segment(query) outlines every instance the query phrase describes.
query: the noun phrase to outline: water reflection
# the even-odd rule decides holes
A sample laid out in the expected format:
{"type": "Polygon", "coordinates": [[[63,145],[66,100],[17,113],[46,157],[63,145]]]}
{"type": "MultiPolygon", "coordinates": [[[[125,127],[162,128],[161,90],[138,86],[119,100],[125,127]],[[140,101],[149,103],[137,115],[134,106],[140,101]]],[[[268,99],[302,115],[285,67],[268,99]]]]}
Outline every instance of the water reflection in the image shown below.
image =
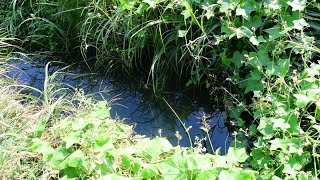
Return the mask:
{"type": "MultiPolygon", "coordinates": [[[[60,77],[62,82],[76,88],[82,88],[87,95],[93,96],[97,99],[111,99],[116,97],[120,98],[116,102],[112,103],[111,117],[116,117],[125,118],[124,122],[130,124],[134,124],[136,132],[150,137],[159,136],[159,129],[161,129],[161,135],[168,138],[172,144],[176,145],[178,141],[174,133],[178,130],[183,137],[179,144],[182,146],[189,146],[189,141],[179,120],[165,102],[154,95],[153,92],[145,88],[142,83],[133,82],[129,79],[121,77],[104,77],[96,75],[83,75],[81,68],[74,66],[67,70],[74,74],[65,75],[60,77]]],[[[214,149],[221,147],[221,153],[224,154],[227,150],[232,139],[231,133],[225,125],[225,113],[208,108],[208,101],[203,102],[199,97],[188,94],[174,92],[169,93],[164,93],[163,96],[183,121],[187,127],[193,126],[189,132],[193,140],[197,135],[200,139],[206,135],[201,129],[201,117],[205,116],[208,117],[208,122],[211,128],[209,132],[214,149]]],[[[15,78],[19,83],[31,86],[39,89],[43,89],[43,84],[45,77],[45,62],[29,63],[25,60],[12,62],[13,69],[7,74],[11,77],[15,78]]],[[[49,66],[49,74],[61,68],[58,66],[49,66]]],[[[205,145],[208,150],[211,149],[208,142],[205,145]]],[[[38,92],[32,92],[33,95],[40,96],[38,92]]]]}

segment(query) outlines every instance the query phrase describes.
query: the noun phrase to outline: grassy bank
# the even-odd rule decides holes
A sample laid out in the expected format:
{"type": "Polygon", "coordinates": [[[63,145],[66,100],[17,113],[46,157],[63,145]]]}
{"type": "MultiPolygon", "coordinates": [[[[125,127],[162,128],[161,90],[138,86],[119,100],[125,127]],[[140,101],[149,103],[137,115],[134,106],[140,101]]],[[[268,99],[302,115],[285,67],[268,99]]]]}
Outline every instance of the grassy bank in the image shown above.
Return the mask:
{"type": "MultiPolygon", "coordinates": [[[[211,155],[215,158],[227,158],[234,155],[243,168],[255,170],[261,179],[305,179],[319,177],[320,157],[320,101],[320,67],[319,63],[320,5],[316,0],[282,0],[264,1],[242,0],[194,1],[181,0],[175,1],[126,1],[120,0],[106,1],[72,0],[68,2],[57,0],[53,1],[12,1],[11,6],[5,6],[2,27],[10,37],[19,37],[25,49],[67,53],[74,49],[79,49],[84,56],[88,54],[88,49],[93,49],[95,59],[85,59],[86,64],[93,70],[99,66],[109,72],[120,68],[129,73],[136,71],[145,72],[149,78],[149,82],[155,90],[162,89],[169,80],[188,78],[187,86],[201,85],[211,91],[213,97],[225,103],[229,122],[235,126],[240,137],[244,136],[254,143],[247,151],[249,158],[244,158],[243,150],[245,143],[237,137],[237,148],[224,157],[211,155]],[[222,91],[225,99],[220,99],[222,91]]],[[[86,158],[87,150],[99,147],[100,140],[90,140],[90,146],[76,138],[86,136],[87,131],[94,134],[89,127],[95,127],[94,122],[88,122],[91,116],[99,118],[90,113],[96,111],[107,123],[109,118],[98,112],[105,111],[98,103],[86,104],[79,116],[70,116],[71,120],[64,123],[60,113],[77,112],[77,107],[67,104],[71,100],[48,98],[57,91],[43,93],[45,100],[39,108],[46,108],[47,118],[42,122],[50,122],[39,135],[32,137],[34,145],[31,152],[43,154],[42,166],[57,169],[64,173],[63,168],[69,168],[67,161],[60,166],[50,163],[57,149],[71,147],[67,137],[77,142],[74,150],[80,148],[81,152],[74,151],[65,154],[81,153],[75,155],[78,160],[72,160],[71,164],[80,168],[86,174],[88,170],[82,163],[86,158]],[[72,119],[83,119],[78,121],[84,129],[79,129],[80,135],[75,132],[78,125],[73,125],[72,119]],[[58,137],[58,146],[53,146],[52,139],[41,139],[42,137],[58,137]],[[66,132],[58,128],[62,124],[71,130],[66,132]],[[58,109],[60,102],[64,102],[65,111],[58,109]],[[53,121],[49,120],[54,115],[58,116],[53,121]]],[[[226,169],[232,175],[237,176],[238,171],[221,168],[216,171],[203,171],[196,168],[197,174],[192,170],[194,160],[188,160],[187,153],[194,153],[194,149],[184,150],[172,148],[166,141],[158,139],[150,142],[164,143],[164,150],[133,150],[132,154],[121,155],[121,162],[118,156],[112,155],[112,162],[125,163],[116,167],[115,172],[119,175],[128,175],[148,178],[155,177],[163,178],[167,171],[160,168],[164,166],[175,171],[171,161],[165,165],[151,167],[147,170],[135,172],[134,159],[138,151],[148,153],[136,156],[144,163],[154,164],[153,158],[162,154],[166,162],[166,156],[177,157],[169,153],[178,151],[182,156],[178,162],[186,162],[187,166],[186,176],[191,179],[200,176],[202,171],[224,177],[226,169]]],[[[101,140],[103,147],[111,139],[101,140]]],[[[116,139],[111,148],[118,148],[116,139]]],[[[135,140],[125,139],[134,144],[128,145],[134,147],[135,140]]],[[[242,169],[241,172],[252,173],[242,169]]],[[[216,167],[213,160],[211,166],[216,167]]]]}
{"type": "MultiPolygon", "coordinates": [[[[173,147],[166,138],[158,137],[151,139],[134,134],[133,127],[122,123],[120,119],[111,119],[107,100],[96,102],[94,100],[85,98],[81,92],[75,92],[64,98],[52,98],[47,102],[34,97],[29,97],[18,92],[13,81],[2,76],[1,80],[0,111],[1,116],[0,141],[0,169],[1,179],[125,179],[214,179],[218,178],[222,179],[229,178],[254,179],[258,172],[241,168],[248,157],[245,148],[230,148],[228,155],[224,156],[210,154],[206,154],[200,142],[193,148],[173,147]],[[78,105],[72,104],[76,100],[78,105]]],[[[50,82],[46,82],[48,87],[52,87],[50,82]]],[[[62,90],[56,88],[56,92],[62,90]]],[[[177,134],[177,139],[181,135],[177,134]]]]}

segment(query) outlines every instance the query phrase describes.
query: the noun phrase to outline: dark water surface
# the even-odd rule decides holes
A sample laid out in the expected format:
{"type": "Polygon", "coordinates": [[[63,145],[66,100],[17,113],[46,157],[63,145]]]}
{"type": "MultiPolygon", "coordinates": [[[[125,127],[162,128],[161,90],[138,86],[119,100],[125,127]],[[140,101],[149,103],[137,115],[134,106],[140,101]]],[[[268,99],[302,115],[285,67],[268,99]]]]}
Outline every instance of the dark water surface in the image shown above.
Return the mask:
{"type": "MultiPolygon", "coordinates": [[[[111,77],[105,77],[97,75],[84,75],[79,67],[74,66],[62,71],[74,74],[65,76],[61,79],[62,83],[67,84],[73,87],[83,89],[86,95],[93,95],[97,100],[106,99],[119,99],[111,104],[111,116],[116,117],[125,118],[124,123],[135,125],[135,131],[140,134],[150,137],[159,136],[159,129],[161,129],[161,136],[168,138],[173,145],[177,145],[178,142],[175,134],[177,130],[183,137],[179,144],[182,146],[190,146],[189,141],[180,122],[168,105],[161,99],[156,97],[151,89],[146,88],[143,81],[139,82],[133,81],[126,77],[120,75],[111,77]]],[[[225,125],[226,113],[210,108],[209,96],[204,93],[183,93],[182,92],[167,92],[162,95],[167,101],[186,125],[186,127],[192,126],[189,132],[194,142],[195,136],[201,137],[205,136],[204,132],[200,129],[201,125],[201,117],[206,116],[212,129],[209,132],[214,149],[221,147],[221,153],[224,154],[227,150],[232,139],[231,133],[225,125]]],[[[20,83],[34,87],[42,90],[45,77],[45,62],[27,63],[26,59],[19,61],[11,62],[13,69],[7,74],[15,79],[20,83]]],[[[49,69],[50,74],[62,67],[51,65],[49,69]]],[[[208,142],[204,144],[209,151],[211,149],[208,142]]],[[[39,96],[40,94],[32,92],[34,96],[39,96]]]]}

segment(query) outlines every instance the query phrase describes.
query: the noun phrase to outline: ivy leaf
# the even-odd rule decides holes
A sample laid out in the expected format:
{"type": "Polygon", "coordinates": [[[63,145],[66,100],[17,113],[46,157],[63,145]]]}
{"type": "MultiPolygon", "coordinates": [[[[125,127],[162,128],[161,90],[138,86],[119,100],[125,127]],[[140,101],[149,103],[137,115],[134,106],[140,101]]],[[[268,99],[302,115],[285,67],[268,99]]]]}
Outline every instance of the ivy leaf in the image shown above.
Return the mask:
{"type": "Polygon", "coordinates": [[[284,173],[289,174],[293,176],[296,176],[298,172],[298,171],[302,169],[302,166],[299,161],[296,161],[298,160],[294,158],[290,158],[290,160],[286,163],[284,163],[284,167],[282,171],[284,173]]]}
{"type": "Polygon", "coordinates": [[[288,2],[286,3],[292,7],[292,11],[303,11],[306,7],[306,0],[293,0],[292,2],[288,2]]]}
{"type": "Polygon", "coordinates": [[[247,28],[251,29],[253,28],[257,29],[262,26],[262,21],[261,16],[257,15],[254,16],[249,19],[251,20],[245,20],[244,24],[247,28]]]}
{"type": "Polygon", "coordinates": [[[257,168],[260,167],[265,167],[265,165],[268,165],[271,160],[272,160],[270,156],[269,155],[265,153],[263,148],[257,148],[253,149],[251,153],[251,157],[253,158],[252,163],[253,166],[257,168]]]}
{"type": "Polygon", "coordinates": [[[88,123],[84,118],[80,118],[72,122],[72,130],[76,131],[79,130],[84,129],[88,124],[88,123]]]}
{"type": "Polygon", "coordinates": [[[272,137],[274,132],[274,130],[273,126],[272,126],[270,121],[269,118],[264,118],[264,117],[260,119],[260,122],[258,128],[259,132],[263,134],[265,136],[262,138],[267,139],[268,139],[272,137]]]}
{"type": "Polygon", "coordinates": [[[157,1],[151,0],[144,0],[141,2],[147,3],[150,7],[154,9],[154,7],[155,9],[157,5],[157,1]]]}
{"type": "Polygon", "coordinates": [[[184,16],[184,20],[189,19],[187,18],[191,17],[191,15],[189,11],[188,10],[184,10],[181,12],[181,16],[182,14],[184,16]]]}
{"type": "Polygon", "coordinates": [[[121,4],[121,7],[123,7],[128,10],[131,11],[134,6],[133,5],[129,0],[119,0],[121,4]]]}
{"type": "Polygon", "coordinates": [[[250,18],[251,11],[252,12],[256,10],[255,4],[256,6],[256,2],[251,0],[246,0],[245,2],[244,0],[243,8],[242,8],[238,6],[236,10],[236,15],[241,16],[245,19],[247,20],[251,19],[250,18]]]}
{"type": "Polygon", "coordinates": [[[302,18],[298,20],[294,20],[293,22],[294,24],[293,28],[301,31],[302,29],[303,31],[304,27],[308,27],[310,25],[305,21],[306,20],[302,18]]]}
{"type": "Polygon", "coordinates": [[[265,30],[269,35],[269,40],[274,40],[280,37],[286,36],[286,33],[280,29],[280,26],[275,26],[271,28],[265,30]]]}
{"type": "Polygon", "coordinates": [[[240,51],[235,51],[233,54],[232,60],[233,60],[232,62],[237,66],[235,67],[240,68],[242,65],[245,59],[244,55],[239,52],[240,51]]]}
{"type": "Polygon", "coordinates": [[[282,5],[280,4],[278,0],[266,0],[266,2],[265,2],[268,6],[270,8],[273,10],[276,10],[281,9],[282,5]]]}
{"type": "Polygon", "coordinates": [[[185,37],[187,35],[188,31],[184,30],[178,30],[178,37],[185,37]]]}
{"type": "Polygon", "coordinates": [[[230,65],[232,61],[231,59],[227,57],[226,52],[223,52],[219,54],[220,56],[220,60],[221,58],[222,63],[226,69],[227,68],[230,66],[230,65]]]}
{"type": "Polygon", "coordinates": [[[255,176],[256,172],[251,170],[238,170],[240,171],[232,170],[222,170],[219,175],[219,178],[217,179],[228,180],[230,179],[235,180],[243,180],[241,179],[250,180],[255,180],[256,178],[255,176]]]}
{"type": "Polygon", "coordinates": [[[152,140],[148,142],[149,143],[145,145],[145,149],[144,153],[147,159],[148,158],[150,160],[157,158],[162,153],[170,151],[172,149],[172,145],[171,144],[167,139],[163,138],[156,138],[152,140]]]}
{"type": "Polygon", "coordinates": [[[282,131],[286,131],[289,127],[290,129],[290,126],[284,119],[280,118],[276,118],[272,120],[274,127],[274,128],[278,128],[282,130],[282,131]]]}
{"type": "Polygon", "coordinates": [[[238,7],[236,10],[236,15],[241,16],[245,19],[248,20],[250,16],[250,13],[252,12],[245,10],[247,9],[245,9],[238,7]]]}
{"type": "Polygon", "coordinates": [[[209,170],[205,170],[201,172],[200,173],[197,178],[199,180],[204,180],[213,179],[217,179],[218,177],[218,171],[215,169],[207,169],[209,170]]]}
{"type": "Polygon", "coordinates": [[[218,0],[217,3],[220,4],[220,9],[219,11],[227,14],[229,11],[229,10],[233,10],[237,7],[237,3],[229,0],[218,0]]]}
{"type": "Polygon", "coordinates": [[[82,167],[82,163],[84,158],[85,158],[85,154],[80,150],[78,150],[74,152],[67,158],[67,165],[70,167],[82,167]]]}
{"type": "Polygon", "coordinates": [[[294,94],[295,98],[297,99],[295,104],[297,104],[295,105],[299,108],[303,108],[307,106],[312,100],[311,98],[303,94],[294,94]]]}
{"type": "Polygon", "coordinates": [[[58,165],[65,160],[70,154],[70,152],[69,152],[64,148],[61,147],[54,155],[51,161],[50,165],[54,167],[52,168],[56,168],[60,166],[58,165]]]}
{"type": "Polygon", "coordinates": [[[270,150],[273,151],[279,149],[280,149],[284,152],[288,151],[287,150],[287,145],[285,141],[281,139],[277,138],[274,139],[269,141],[271,145],[270,146],[270,150]]]}
{"type": "Polygon", "coordinates": [[[46,124],[47,124],[47,120],[43,119],[40,119],[38,123],[37,124],[36,129],[36,133],[37,137],[41,137],[45,130],[46,124]]]}
{"type": "Polygon", "coordinates": [[[131,161],[129,156],[126,154],[124,154],[121,156],[122,164],[126,169],[129,169],[131,165],[131,161]]]}
{"type": "Polygon", "coordinates": [[[257,80],[247,79],[246,82],[245,90],[245,94],[251,91],[262,91],[264,89],[265,85],[264,86],[263,81],[259,80],[257,80]]]}
{"type": "Polygon", "coordinates": [[[227,153],[228,158],[230,161],[235,163],[238,162],[245,162],[249,156],[247,155],[246,150],[245,148],[241,148],[239,149],[234,147],[230,147],[228,151],[228,155],[227,153]]]}
{"type": "Polygon", "coordinates": [[[71,132],[68,136],[64,137],[63,140],[66,144],[66,149],[70,148],[73,144],[79,143],[81,138],[80,137],[78,132],[71,132]]]}
{"type": "Polygon", "coordinates": [[[42,154],[44,159],[46,160],[50,160],[52,158],[55,151],[54,150],[51,146],[52,145],[48,142],[40,140],[42,139],[36,138],[32,140],[32,145],[31,147],[32,151],[37,152],[42,154]]]}
{"type": "Polygon", "coordinates": [[[245,37],[249,38],[253,36],[253,32],[251,30],[244,26],[241,27],[236,29],[236,32],[235,30],[238,39],[243,38],[241,37],[245,37]]]}
{"type": "Polygon", "coordinates": [[[184,158],[181,154],[175,154],[172,158],[165,161],[161,162],[158,166],[160,173],[164,175],[164,179],[186,179],[182,177],[185,175],[182,173],[188,171],[187,166],[188,168],[185,156],[184,158]]]}
{"type": "Polygon", "coordinates": [[[265,42],[267,41],[262,37],[264,36],[258,36],[258,38],[255,36],[251,36],[249,40],[253,45],[258,46],[260,43],[265,42]]]}
{"type": "Polygon", "coordinates": [[[142,177],[146,179],[150,179],[155,176],[157,175],[158,169],[154,166],[150,165],[143,168],[145,169],[142,169],[141,174],[142,177]]]}
{"type": "Polygon", "coordinates": [[[290,60],[288,59],[279,59],[277,63],[278,64],[277,68],[277,72],[278,71],[280,76],[283,77],[285,77],[287,74],[289,70],[290,62],[290,60]]]}
{"type": "Polygon", "coordinates": [[[139,172],[142,166],[142,162],[140,160],[134,159],[133,162],[133,169],[132,169],[134,174],[137,175],[139,172]]]}

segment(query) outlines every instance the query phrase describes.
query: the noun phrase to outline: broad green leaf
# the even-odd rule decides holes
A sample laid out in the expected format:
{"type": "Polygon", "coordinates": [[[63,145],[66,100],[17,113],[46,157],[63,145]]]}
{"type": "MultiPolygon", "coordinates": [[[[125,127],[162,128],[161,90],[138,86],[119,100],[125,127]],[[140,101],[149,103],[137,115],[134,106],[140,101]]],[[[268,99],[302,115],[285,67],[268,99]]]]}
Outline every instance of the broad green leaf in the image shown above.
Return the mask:
{"type": "Polygon", "coordinates": [[[312,124],[312,128],[316,129],[319,134],[320,132],[320,125],[315,125],[317,124],[313,125],[312,124]]]}
{"type": "Polygon", "coordinates": [[[244,24],[247,28],[252,29],[252,28],[257,29],[262,26],[263,23],[262,22],[261,16],[257,15],[256,15],[252,17],[248,20],[246,20],[245,19],[244,24]]]}
{"type": "Polygon", "coordinates": [[[264,117],[263,116],[260,120],[260,122],[258,128],[259,132],[263,134],[264,135],[263,137],[264,139],[268,139],[271,138],[274,133],[274,129],[269,119],[264,117]]]}
{"type": "Polygon", "coordinates": [[[228,68],[230,65],[232,61],[231,59],[227,57],[226,52],[222,52],[221,54],[220,52],[220,58],[222,62],[222,63],[224,66],[224,67],[228,68]]]}
{"type": "Polygon", "coordinates": [[[124,154],[121,156],[122,164],[126,169],[129,169],[131,167],[131,163],[130,156],[126,155],[128,154],[124,154]]]}
{"type": "Polygon", "coordinates": [[[149,179],[156,176],[158,174],[158,170],[155,166],[149,165],[147,166],[146,166],[142,169],[141,174],[142,177],[148,179],[149,179]]]}
{"type": "Polygon", "coordinates": [[[63,138],[63,140],[66,144],[66,149],[70,148],[73,144],[79,143],[81,139],[80,133],[78,132],[70,132],[67,136],[63,138]]]}
{"type": "Polygon", "coordinates": [[[95,138],[96,145],[101,147],[102,146],[109,142],[110,138],[108,135],[108,137],[98,136],[100,137],[95,138]]]}
{"type": "Polygon", "coordinates": [[[139,173],[142,167],[142,163],[143,164],[140,160],[134,159],[133,162],[133,173],[136,175],[139,173]]]}
{"type": "Polygon", "coordinates": [[[70,167],[81,167],[82,163],[82,159],[76,157],[74,158],[69,158],[67,162],[67,165],[70,167]]]}
{"type": "Polygon", "coordinates": [[[72,122],[72,130],[76,131],[79,130],[84,129],[88,124],[88,123],[84,118],[80,118],[72,122]]]}
{"type": "Polygon", "coordinates": [[[306,0],[294,0],[290,2],[288,2],[286,3],[292,7],[292,11],[303,11],[306,7],[306,0]]]}
{"type": "Polygon", "coordinates": [[[280,118],[273,118],[275,119],[271,118],[274,120],[272,120],[274,128],[278,128],[282,130],[282,131],[286,131],[289,127],[290,129],[290,126],[284,119],[280,118]]]}
{"type": "Polygon", "coordinates": [[[186,30],[179,30],[178,33],[178,37],[185,37],[187,35],[188,31],[186,30]]]}
{"type": "Polygon", "coordinates": [[[230,147],[228,151],[228,154],[227,155],[229,160],[231,160],[231,162],[245,162],[249,156],[247,155],[246,150],[245,148],[239,148],[239,149],[234,147],[230,147]]]}
{"type": "Polygon", "coordinates": [[[64,148],[60,148],[53,156],[53,158],[52,158],[50,163],[53,168],[55,168],[59,167],[59,164],[63,162],[70,154],[70,152],[69,152],[64,148]]]}
{"type": "Polygon", "coordinates": [[[245,92],[244,92],[245,94],[251,91],[261,91],[263,90],[265,86],[261,80],[258,80],[246,79],[245,92]]]}
{"type": "Polygon", "coordinates": [[[299,161],[296,160],[298,159],[293,158],[289,158],[291,159],[287,162],[284,162],[284,166],[283,164],[284,167],[282,171],[284,173],[289,174],[293,176],[296,176],[297,175],[299,170],[301,170],[302,166],[299,161]]]}
{"type": "Polygon", "coordinates": [[[253,36],[253,32],[251,30],[244,26],[241,27],[236,29],[236,32],[235,30],[238,39],[239,39],[243,37],[251,38],[253,36]]]}
{"type": "Polygon", "coordinates": [[[252,163],[253,167],[257,168],[261,167],[265,167],[269,164],[272,159],[268,154],[267,152],[266,154],[264,148],[254,148],[253,150],[252,148],[251,156],[253,160],[252,159],[252,163]]]}
{"type": "Polygon", "coordinates": [[[265,42],[267,41],[262,37],[264,36],[257,36],[259,37],[253,36],[251,36],[249,40],[253,45],[258,46],[260,43],[265,42]]]}
{"type": "Polygon", "coordinates": [[[278,1],[280,0],[266,0],[265,2],[267,5],[267,7],[273,10],[276,10],[281,9],[282,6],[280,2],[278,1]]]}
{"type": "Polygon", "coordinates": [[[227,13],[231,10],[233,10],[237,7],[237,3],[229,0],[218,0],[217,3],[220,4],[220,8],[219,11],[224,13],[229,14],[227,13]]]}
{"type": "Polygon", "coordinates": [[[248,20],[250,19],[250,16],[251,12],[256,11],[256,2],[252,0],[246,0],[245,2],[244,0],[243,7],[238,6],[236,10],[236,15],[241,16],[245,19],[248,20]]]}
{"type": "Polygon", "coordinates": [[[255,171],[247,170],[222,170],[219,175],[219,180],[254,180],[256,179],[255,175],[256,173],[255,171]]]}
{"type": "Polygon", "coordinates": [[[184,16],[184,20],[189,19],[187,18],[191,17],[190,12],[188,10],[184,10],[180,13],[184,16]]]}
{"type": "Polygon", "coordinates": [[[244,63],[246,58],[238,51],[235,51],[233,54],[232,61],[236,66],[238,68],[242,67],[243,61],[244,63]]]}
{"type": "Polygon", "coordinates": [[[279,74],[281,77],[285,77],[289,71],[290,64],[290,60],[288,59],[279,59],[277,63],[277,72],[279,72],[279,74]]]}
{"type": "Polygon", "coordinates": [[[120,4],[121,2],[121,7],[125,7],[124,8],[131,11],[133,7],[133,6],[130,2],[132,1],[126,0],[119,0],[120,4]]]}
{"type": "Polygon", "coordinates": [[[183,178],[184,174],[183,172],[187,172],[188,171],[188,167],[186,158],[180,154],[175,154],[172,158],[165,161],[161,162],[158,166],[160,172],[164,177],[164,179],[168,180],[175,179],[184,179],[185,177],[183,178]]]}
{"type": "Polygon", "coordinates": [[[293,136],[294,134],[298,134],[302,131],[300,131],[300,127],[298,118],[295,114],[295,112],[291,111],[285,116],[285,118],[286,122],[290,125],[290,129],[289,127],[288,132],[290,132],[293,136]]]}
{"type": "Polygon", "coordinates": [[[31,147],[32,151],[40,153],[43,155],[44,160],[50,160],[52,158],[55,151],[51,146],[51,144],[49,142],[43,141],[37,138],[33,139],[32,140],[32,145],[31,147]]]}
{"type": "Polygon", "coordinates": [[[281,152],[286,152],[288,147],[287,142],[284,141],[284,140],[277,138],[274,139],[269,141],[270,143],[270,150],[273,151],[277,150],[279,149],[283,151],[281,152]]]}
{"type": "Polygon", "coordinates": [[[171,144],[167,139],[163,138],[156,138],[150,141],[145,145],[145,149],[144,153],[145,153],[147,158],[151,160],[152,159],[158,158],[159,155],[165,152],[168,152],[173,148],[171,144]]]}
{"type": "Polygon", "coordinates": [[[200,173],[197,178],[199,180],[206,180],[217,179],[219,175],[219,172],[215,169],[208,169],[206,170],[205,170],[201,172],[200,173]]]}
{"type": "Polygon", "coordinates": [[[247,63],[251,65],[256,69],[260,71],[262,71],[262,68],[267,66],[271,64],[271,62],[269,56],[265,51],[261,50],[259,50],[258,53],[254,52],[251,52],[250,51],[249,56],[247,56],[247,61],[248,61],[247,63]]]}
{"type": "Polygon", "coordinates": [[[79,179],[79,177],[81,173],[77,168],[71,167],[67,167],[64,169],[62,169],[62,173],[61,174],[65,175],[65,177],[64,175],[65,179],[70,180],[75,180],[79,179]]]}
{"type": "Polygon", "coordinates": [[[36,135],[37,137],[41,137],[45,130],[46,124],[47,124],[47,120],[43,119],[40,119],[38,123],[37,124],[36,131],[36,135]]]}
{"type": "Polygon", "coordinates": [[[271,28],[265,30],[269,35],[269,40],[274,40],[280,37],[282,37],[286,36],[286,34],[282,29],[281,31],[280,26],[275,26],[271,28]]]}
{"type": "Polygon", "coordinates": [[[293,22],[294,24],[293,28],[301,31],[302,30],[306,27],[308,27],[309,26],[307,22],[302,18],[298,20],[294,20],[293,22]]]}
{"type": "Polygon", "coordinates": [[[78,150],[74,152],[67,158],[67,165],[70,167],[81,167],[82,165],[82,163],[85,157],[85,154],[80,150],[78,150]]]}
{"type": "Polygon", "coordinates": [[[209,5],[203,5],[202,8],[205,12],[204,16],[205,15],[207,19],[208,20],[216,15],[215,10],[218,5],[216,4],[211,4],[209,5]]]}
{"type": "Polygon", "coordinates": [[[136,13],[141,14],[139,15],[143,14],[148,8],[150,6],[146,3],[140,3],[139,7],[137,8],[136,13]]]}
{"type": "Polygon", "coordinates": [[[107,118],[110,118],[110,110],[111,108],[106,105],[108,103],[104,101],[99,101],[94,108],[91,113],[91,117],[92,116],[96,118],[102,119],[103,120],[107,118]]]}
{"type": "Polygon", "coordinates": [[[297,99],[295,103],[298,108],[303,108],[307,106],[311,101],[312,103],[312,99],[309,97],[303,94],[294,94],[294,97],[297,99]]]}
{"type": "Polygon", "coordinates": [[[103,180],[129,180],[129,178],[122,176],[120,176],[116,174],[108,174],[104,176],[100,179],[103,180]]]}
{"type": "Polygon", "coordinates": [[[199,161],[200,164],[197,163],[199,162],[195,160],[195,158],[191,157],[192,158],[187,158],[187,162],[186,160],[187,164],[187,166],[189,171],[195,171],[201,169],[199,168],[201,165],[201,161],[200,163],[199,161]]]}
{"type": "Polygon", "coordinates": [[[96,146],[95,151],[100,152],[106,152],[114,150],[115,148],[113,144],[113,140],[108,140],[107,143],[103,144],[103,145],[101,144],[96,146]]]}
{"type": "Polygon", "coordinates": [[[154,7],[155,9],[157,5],[157,1],[153,0],[144,0],[141,2],[147,3],[150,7],[154,9],[154,7]]]}

